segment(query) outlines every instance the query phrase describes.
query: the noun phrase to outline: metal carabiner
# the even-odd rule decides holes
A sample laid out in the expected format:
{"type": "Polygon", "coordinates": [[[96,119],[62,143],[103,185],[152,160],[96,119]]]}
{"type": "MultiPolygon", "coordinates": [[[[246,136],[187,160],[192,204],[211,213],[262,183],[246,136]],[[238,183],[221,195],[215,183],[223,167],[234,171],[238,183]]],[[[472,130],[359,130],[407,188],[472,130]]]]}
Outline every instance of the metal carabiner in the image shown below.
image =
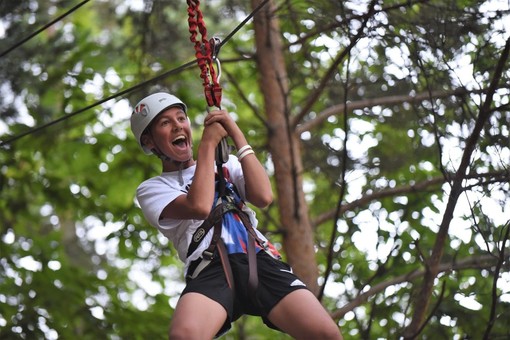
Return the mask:
{"type": "Polygon", "coordinates": [[[209,44],[211,45],[212,53],[212,59],[217,58],[218,55],[221,47],[221,39],[217,37],[214,37],[209,40],[209,44]]]}
{"type": "Polygon", "coordinates": [[[211,47],[212,54],[212,58],[216,64],[216,76],[217,82],[219,82],[221,77],[221,64],[219,59],[218,56],[221,46],[221,39],[217,37],[214,37],[209,40],[209,43],[211,47]]]}

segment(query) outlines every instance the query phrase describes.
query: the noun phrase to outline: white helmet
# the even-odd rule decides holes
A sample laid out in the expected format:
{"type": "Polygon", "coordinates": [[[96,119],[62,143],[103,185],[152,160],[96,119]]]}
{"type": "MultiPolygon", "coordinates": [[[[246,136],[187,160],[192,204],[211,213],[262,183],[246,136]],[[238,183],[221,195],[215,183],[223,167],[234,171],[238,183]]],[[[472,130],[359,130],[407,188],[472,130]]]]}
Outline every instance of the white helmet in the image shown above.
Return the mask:
{"type": "Polygon", "coordinates": [[[152,154],[152,151],[147,148],[142,144],[141,139],[142,134],[156,116],[163,111],[173,106],[181,106],[185,113],[188,111],[186,105],[178,98],[168,93],[160,92],[149,95],[144,98],[135,106],[130,119],[131,129],[136,139],[146,154],[152,154]]]}

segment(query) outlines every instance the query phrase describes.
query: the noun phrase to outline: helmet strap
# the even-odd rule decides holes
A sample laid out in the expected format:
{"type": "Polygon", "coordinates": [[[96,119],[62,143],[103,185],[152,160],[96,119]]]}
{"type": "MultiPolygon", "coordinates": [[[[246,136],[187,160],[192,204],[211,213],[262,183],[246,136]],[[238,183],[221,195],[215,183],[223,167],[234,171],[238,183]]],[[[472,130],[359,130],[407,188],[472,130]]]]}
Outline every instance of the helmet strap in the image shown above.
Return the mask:
{"type": "Polygon", "coordinates": [[[178,166],[178,172],[179,184],[182,186],[184,184],[184,180],[182,175],[182,171],[186,162],[188,162],[191,158],[185,161],[177,161],[172,159],[166,155],[156,148],[152,148],[151,151],[159,158],[163,161],[167,161],[172,162],[178,166]]]}
{"type": "Polygon", "coordinates": [[[172,161],[172,159],[164,154],[156,148],[152,148],[151,150],[153,153],[154,154],[163,161],[172,161]]]}

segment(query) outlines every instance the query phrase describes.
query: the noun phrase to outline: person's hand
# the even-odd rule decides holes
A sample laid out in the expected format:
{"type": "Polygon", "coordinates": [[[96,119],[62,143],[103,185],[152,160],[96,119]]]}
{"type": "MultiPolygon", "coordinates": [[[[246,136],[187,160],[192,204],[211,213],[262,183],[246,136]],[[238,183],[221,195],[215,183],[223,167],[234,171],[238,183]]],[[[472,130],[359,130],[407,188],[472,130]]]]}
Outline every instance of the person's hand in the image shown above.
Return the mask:
{"type": "Polygon", "coordinates": [[[206,117],[204,121],[205,126],[208,126],[210,124],[217,123],[221,124],[226,131],[229,136],[233,136],[234,134],[238,132],[239,128],[235,122],[226,110],[214,110],[209,112],[206,117]]]}
{"type": "Polygon", "coordinates": [[[221,140],[223,138],[228,136],[228,134],[224,127],[218,122],[208,122],[205,126],[202,136],[202,142],[210,142],[214,145],[217,145],[221,140]]]}

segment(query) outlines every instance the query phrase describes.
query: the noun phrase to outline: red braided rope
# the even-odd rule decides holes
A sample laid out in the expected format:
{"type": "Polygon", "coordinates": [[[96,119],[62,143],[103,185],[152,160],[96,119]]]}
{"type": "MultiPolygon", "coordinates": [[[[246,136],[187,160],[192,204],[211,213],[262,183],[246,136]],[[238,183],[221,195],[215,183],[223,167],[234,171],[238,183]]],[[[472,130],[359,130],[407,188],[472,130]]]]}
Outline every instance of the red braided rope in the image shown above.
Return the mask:
{"type": "Polygon", "coordinates": [[[196,59],[201,72],[200,76],[203,80],[204,92],[208,106],[216,106],[220,109],[222,90],[218,82],[216,72],[213,63],[213,49],[210,42],[207,38],[207,32],[205,22],[200,7],[200,0],[187,0],[188,8],[188,20],[190,36],[190,40],[194,45],[196,59]],[[201,39],[196,39],[199,34],[201,35],[201,39]]]}

